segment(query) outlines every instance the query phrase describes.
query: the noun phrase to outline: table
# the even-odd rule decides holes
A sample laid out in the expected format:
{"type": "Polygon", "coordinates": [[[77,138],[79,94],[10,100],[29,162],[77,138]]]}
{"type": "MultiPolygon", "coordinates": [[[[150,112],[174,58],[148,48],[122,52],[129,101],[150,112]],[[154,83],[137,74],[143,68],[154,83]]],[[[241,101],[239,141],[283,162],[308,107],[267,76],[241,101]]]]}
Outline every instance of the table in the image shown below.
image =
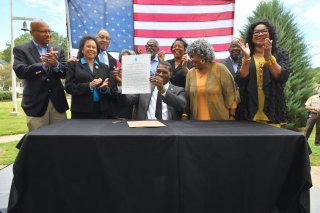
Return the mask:
{"type": "Polygon", "coordinates": [[[309,153],[309,147],[304,136],[299,133],[253,122],[235,121],[163,121],[167,126],[163,128],[129,128],[126,122],[112,123],[113,120],[67,120],[26,134],[20,142],[21,147],[13,168],[14,176],[8,208],[8,213],[65,212],[76,212],[157,213],[183,213],[230,212],[235,213],[310,212],[309,191],[311,184],[309,153]]]}

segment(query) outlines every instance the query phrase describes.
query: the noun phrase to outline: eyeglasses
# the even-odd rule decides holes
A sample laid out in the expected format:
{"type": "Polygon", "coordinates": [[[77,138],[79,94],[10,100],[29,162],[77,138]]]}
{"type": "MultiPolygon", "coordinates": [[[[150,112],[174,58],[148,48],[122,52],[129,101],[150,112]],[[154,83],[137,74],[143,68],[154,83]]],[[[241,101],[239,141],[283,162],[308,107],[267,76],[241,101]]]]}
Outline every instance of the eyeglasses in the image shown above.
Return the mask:
{"type": "Polygon", "coordinates": [[[99,39],[104,40],[104,39],[108,41],[112,40],[111,39],[110,37],[104,36],[98,36],[95,38],[99,39]]]}
{"type": "Polygon", "coordinates": [[[260,35],[260,33],[263,35],[265,35],[270,32],[269,31],[268,29],[263,29],[261,30],[255,30],[253,31],[253,35],[256,36],[260,35]]]}
{"type": "Polygon", "coordinates": [[[157,48],[157,45],[151,45],[153,44],[149,45],[145,45],[146,50],[147,48],[151,48],[152,49],[157,48]]]}
{"type": "Polygon", "coordinates": [[[50,34],[54,31],[50,30],[36,30],[34,31],[38,32],[42,34],[46,34],[46,33],[50,34]]]}

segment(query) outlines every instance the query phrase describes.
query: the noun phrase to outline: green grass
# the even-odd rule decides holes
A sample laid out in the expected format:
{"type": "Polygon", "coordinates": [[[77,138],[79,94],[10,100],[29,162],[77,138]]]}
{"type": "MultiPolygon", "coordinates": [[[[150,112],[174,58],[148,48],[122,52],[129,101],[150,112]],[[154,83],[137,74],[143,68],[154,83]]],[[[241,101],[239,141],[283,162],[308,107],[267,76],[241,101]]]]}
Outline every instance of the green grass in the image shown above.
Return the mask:
{"type": "Polygon", "coordinates": [[[4,143],[0,143],[0,165],[7,165],[11,164],[15,161],[17,154],[19,150],[16,147],[18,141],[13,141],[15,142],[4,143]]]}
{"type": "Polygon", "coordinates": [[[16,116],[9,115],[11,111],[12,113],[12,102],[11,102],[5,101],[7,102],[0,102],[0,136],[7,135],[18,134],[25,133],[27,132],[26,117],[26,116],[20,105],[20,100],[18,103],[18,110],[19,114],[16,116]]]}
{"type": "Polygon", "coordinates": [[[320,146],[315,146],[315,127],[314,129],[310,136],[308,141],[312,151],[312,154],[310,156],[311,165],[314,166],[320,166],[320,146]]]}
{"type": "MultiPolygon", "coordinates": [[[[0,136],[17,134],[26,133],[28,130],[26,122],[26,116],[22,108],[21,107],[21,101],[18,101],[18,110],[19,114],[16,116],[9,115],[11,111],[12,113],[12,102],[4,101],[6,102],[0,102],[0,136]]],[[[67,112],[67,117],[71,119],[71,114],[69,109],[67,112]]],[[[69,105],[70,107],[70,102],[69,105]]]]}

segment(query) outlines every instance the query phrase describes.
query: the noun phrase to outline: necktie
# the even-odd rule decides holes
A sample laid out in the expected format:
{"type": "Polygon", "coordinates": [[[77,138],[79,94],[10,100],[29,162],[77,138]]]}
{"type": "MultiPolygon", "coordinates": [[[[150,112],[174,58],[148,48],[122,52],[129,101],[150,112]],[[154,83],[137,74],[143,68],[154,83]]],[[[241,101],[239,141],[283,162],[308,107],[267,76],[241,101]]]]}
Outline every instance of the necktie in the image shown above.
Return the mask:
{"type": "Polygon", "coordinates": [[[158,120],[162,120],[162,96],[160,92],[158,91],[157,99],[156,104],[155,116],[158,120]]]}
{"type": "Polygon", "coordinates": [[[105,52],[104,51],[100,51],[99,56],[100,54],[99,60],[100,58],[100,62],[105,63],[105,52]]]}

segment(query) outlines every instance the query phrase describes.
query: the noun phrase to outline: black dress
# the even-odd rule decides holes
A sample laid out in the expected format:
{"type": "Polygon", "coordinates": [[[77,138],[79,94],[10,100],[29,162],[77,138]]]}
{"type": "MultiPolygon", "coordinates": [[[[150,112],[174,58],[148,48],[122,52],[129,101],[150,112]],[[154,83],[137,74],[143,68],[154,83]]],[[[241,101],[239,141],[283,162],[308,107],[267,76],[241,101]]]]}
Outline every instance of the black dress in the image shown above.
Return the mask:
{"type": "MultiPolygon", "coordinates": [[[[184,74],[182,67],[182,61],[176,69],[175,67],[175,63],[174,59],[169,59],[171,60],[167,60],[171,65],[173,69],[172,76],[170,81],[173,85],[185,88],[186,80],[186,76],[184,74]]],[[[190,61],[188,60],[187,64],[187,68],[190,69],[193,67],[190,61]]]]}

